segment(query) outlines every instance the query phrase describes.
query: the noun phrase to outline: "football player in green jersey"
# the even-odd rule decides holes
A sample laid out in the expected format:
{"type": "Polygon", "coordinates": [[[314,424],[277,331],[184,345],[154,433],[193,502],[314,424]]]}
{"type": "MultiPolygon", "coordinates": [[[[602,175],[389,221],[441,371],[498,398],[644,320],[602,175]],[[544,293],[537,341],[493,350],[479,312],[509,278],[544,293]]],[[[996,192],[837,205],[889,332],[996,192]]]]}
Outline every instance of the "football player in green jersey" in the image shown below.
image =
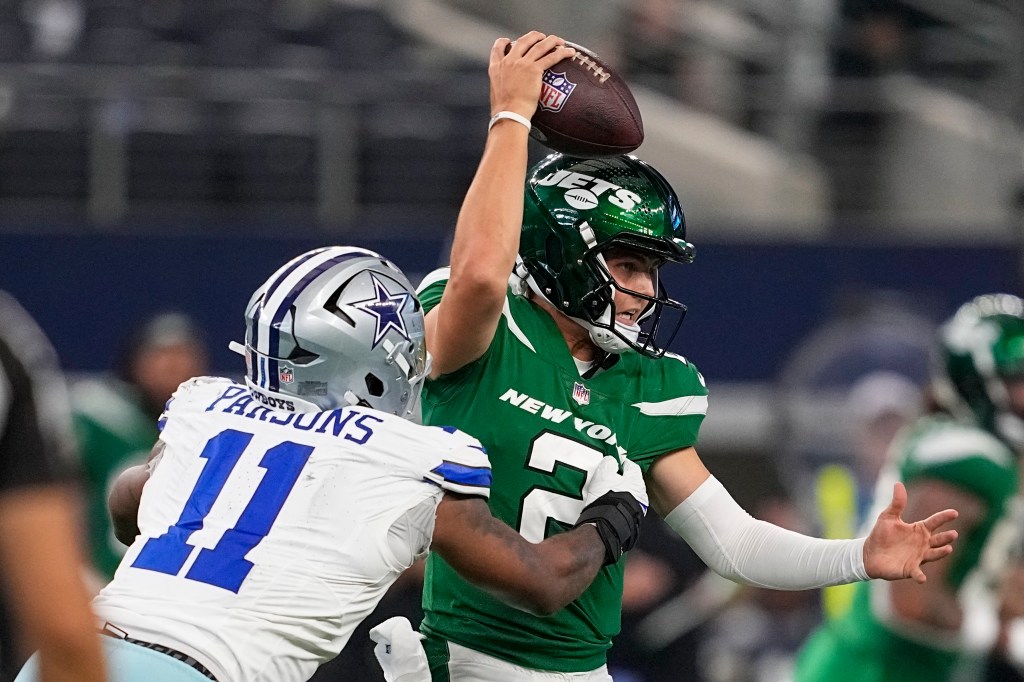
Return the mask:
{"type": "MultiPolygon", "coordinates": [[[[460,210],[448,268],[428,276],[421,285],[427,342],[435,363],[423,395],[423,418],[428,424],[457,426],[482,440],[493,462],[492,512],[533,542],[565,530],[578,515],[584,484],[603,458],[630,458],[644,469],[652,506],[717,571],[738,581],[785,589],[803,589],[872,577],[925,579],[920,564],[948,555],[955,532],[940,529],[957,514],[951,509],[910,525],[899,518],[907,498],[901,486],[867,539],[828,541],[802,536],[756,520],[746,514],[702,464],[694,447],[707,404],[707,388],[693,363],[664,349],[676,326],[667,320],[684,309],[659,286],[658,271],[663,264],[691,262],[695,251],[686,238],[683,212],[669,183],[649,165],[631,156],[587,160],[552,154],[527,174],[529,120],[537,108],[543,70],[574,53],[560,38],[531,31],[513,43],[498,38],[489,57],[492,120],[481,162],[460,210]]],[[[434,680],[508,681],[550,679],[609,680],[605,654],[619,628],[624,560],[605,566],[583,596],[550,617],[532,617],[508,608],[463,581],[439,557],[430,556],[426,570],[422,630],[434,680]]]]}
{"type": "Polygon", "coordinates": [[[995,294],[978,297],[965,304],[940,328],[932,409],[902,432],[893,444],[876,489],[876,497],[883,497],[897,479],[906,485],[912,500],[907,513],[926,514],[953,503],[961,514],[953,525],[959,533],[958,549],[948,561],[932,564],[924,569],[929,581],[923,585],[877,582],[858,584],[850,612],[823,626],[807,641],[798,658],[796,679],[800,682],[822,682],[840,679],[855,682],[886,682],[890,680],[936,682],[953,679],[993,644],[998,630],[994,608],[976,588],[988,577],[977,571],[985,548],[986,564],[990,564],[996,535],[993,531],[1018,483],[1018,454],[1024,442],[1024,301],[1014,295],[995,294]],[[968,604],[980,609],[971,614],[968,604]]]}

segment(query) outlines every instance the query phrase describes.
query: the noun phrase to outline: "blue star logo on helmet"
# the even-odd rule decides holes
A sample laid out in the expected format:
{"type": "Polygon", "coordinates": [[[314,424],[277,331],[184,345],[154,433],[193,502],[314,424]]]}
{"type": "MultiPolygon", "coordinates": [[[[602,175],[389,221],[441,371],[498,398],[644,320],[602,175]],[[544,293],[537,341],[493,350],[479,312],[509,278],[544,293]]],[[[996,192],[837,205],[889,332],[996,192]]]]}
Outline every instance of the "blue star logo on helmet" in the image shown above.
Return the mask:
{"type": "Polygon", "coordinates": [[[375,297],[363,301],[353,302],[353,306],[369,314],[373,315],[376,319],[376,327],[372,347],[376,347],[389,330],[395,330],[405,338],[409,339],[408,333],[402,313],[411,296],[408,292],[392,294],[387,288],[374,274],[370,273],[374,288],[375,297]]]}

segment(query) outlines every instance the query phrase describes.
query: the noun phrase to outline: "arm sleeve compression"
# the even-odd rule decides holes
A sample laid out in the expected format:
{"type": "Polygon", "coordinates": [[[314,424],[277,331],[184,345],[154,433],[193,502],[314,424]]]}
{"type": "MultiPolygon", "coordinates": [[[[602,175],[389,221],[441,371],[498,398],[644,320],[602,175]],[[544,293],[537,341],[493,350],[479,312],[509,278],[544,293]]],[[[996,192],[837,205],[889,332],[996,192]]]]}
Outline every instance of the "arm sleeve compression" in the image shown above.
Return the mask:
{"type": "Polygon", "coordinates": [[[665,517],[665,521],[686,541],[710,568],[724,577],[745,584],[780,590],[796,590],[811,589],[869,579],[864,564],[863,554],[864,538],[849,540],[831,540],[809,537],[754,518],[741,508],[719,481],[711,476],[688,497],[665,517]]]}

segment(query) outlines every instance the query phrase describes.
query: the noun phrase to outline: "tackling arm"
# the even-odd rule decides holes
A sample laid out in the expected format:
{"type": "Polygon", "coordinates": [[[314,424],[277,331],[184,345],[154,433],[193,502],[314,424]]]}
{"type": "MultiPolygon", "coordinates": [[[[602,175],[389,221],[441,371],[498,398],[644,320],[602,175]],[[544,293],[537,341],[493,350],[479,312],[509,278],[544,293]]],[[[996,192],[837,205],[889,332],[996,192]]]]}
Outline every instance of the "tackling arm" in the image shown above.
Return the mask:
{"type": "Polygon", "coordinates": [[[108,499],[108,508],[111,516],[115,537],[125,546],[131,545],[139,533],[137,518],[143,489],[164,448],[163,441],[158,440],[151,451],[146,463],[128,468],[120,474],[111,489],[108,499]]]}
{"type": "Polygon", "coordinates": [[[536,543],[529,542],[507,525],[492,516],[484,498],[446,493],[438,507],[432,546],[463,577],[512,605],[538,615],[551,615],[578,597],[590,584],[602,566],[614,563],[637,542],[648,502],[641,471],[637,465],[627,460],[622,461],[622,474],[618,473],[619,461],[606,456],[588,479],[584,494],[584,507],[573,529],[536,543]]]}
{"type": "Polygon", "coordinates": [[[605,550],[595,526],[587,524],[571,531],[557,535],[538,544],[529,543],[509,526],[492,516],[485,500],[478,497],[469,497],[446,493],[438,507],[431,549],[445,559],[458,573],[477,586],[518,608],[540,615],[550,615],[569,603],[585,590],[604,563],[605,550]]]}

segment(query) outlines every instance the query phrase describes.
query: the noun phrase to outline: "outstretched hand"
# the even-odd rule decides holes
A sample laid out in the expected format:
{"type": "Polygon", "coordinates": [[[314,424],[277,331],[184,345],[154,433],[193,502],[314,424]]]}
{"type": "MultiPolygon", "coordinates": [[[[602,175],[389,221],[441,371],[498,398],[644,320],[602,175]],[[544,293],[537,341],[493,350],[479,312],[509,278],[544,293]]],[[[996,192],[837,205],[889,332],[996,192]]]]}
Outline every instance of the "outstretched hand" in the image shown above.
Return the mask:
{"type": "Polygon", "coordinates": [[[944,558],[952,552],[952,544],[957,537],[957,530],[938,531],[941,527],[956,519],[959,513],[953,509],[947,509],[936,513],[923,520],[910,523],[904,522],[901,517],[907,503],[907,492],[903,483],[897,482],[894,487],[892,502],[879,516],[864,545],[864,562],[869,577],[890,580],[912,578],[918,583],[924,583],[927,579],[921,565],[944,558]]]}

